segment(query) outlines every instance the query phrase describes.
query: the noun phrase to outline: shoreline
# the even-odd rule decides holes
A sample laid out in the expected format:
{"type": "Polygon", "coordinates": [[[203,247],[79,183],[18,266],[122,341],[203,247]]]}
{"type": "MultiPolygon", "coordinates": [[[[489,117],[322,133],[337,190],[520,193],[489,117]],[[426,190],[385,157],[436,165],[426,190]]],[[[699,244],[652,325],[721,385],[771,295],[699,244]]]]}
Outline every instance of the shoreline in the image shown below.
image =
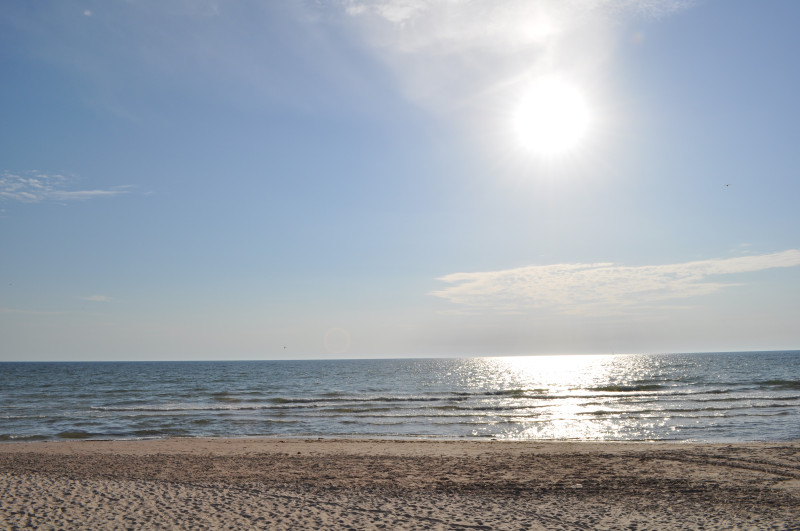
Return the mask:
{"type": "Polygon", "coordinates": [[[629,444],[720,445],[781,444],[800,444],[800,438],[776,439],[714,439],[704,440],[655,438],[651,439],[580,439],[514,438],[510,437],[494,436],[469,437],[437,435],[387,435],[339,434],[335,435],[315,434],[292,435],[288,434],[262,435],[235,435],[227,436],[205,435],[167,435],[160,436],[124,437],[120,438],[110,437],[82,437],[12,438],[0,439],[0,448],[7,444],[37,444],[82,442],[89,443],[107,443],[111,442],[130,443],[177,440],[182,441],[276,441],[281,442],[323,440],[327,441],[382,442],[427,442],[500,443],[541,444],[602,444],[606,445],[629,444]]]}
{"type": "Polygon", "coordinates": [[[174,438],[139,440],[79,440],[0,443],[0,490],[8,494],[0,504],[0,527],[133,528],[289,528],[518,529],[572,529],[758,528],[791,529],[800,519],[800,441],[735,443],[562,441],[342,439],[322,438],[275,439],[269,438],[174,438]]]}
{"type": "Polygon", "coordinates": [[[182,452],[197,444],[226,450],[231,447],[258,445],[261,451],[269,452],[275,450],[271,445],[284,445],[297,443],[310,444],[346,444],[351,443],[358,447],[365,444],[374,445],[412,444],[429,445],[515,445],[536,448],[543,446],[559,447],[573,445],[583,445],[609,447],[668,447],[672,448],[689,447],[746,447],[779,445],[800,446],[800,439],[771,440],[711,441],[664,439],[630,440],[570,439],[520,439],[489,437],[474,438],[421,436],[415,437],[340,435],[335,436],[319,435],[232,436],[228,437],[206,436],[179,436],[128,438],[80,438],[17,440],[0,440],[0,455],[10,452],[3,449],[8,446],[27,446],[34,448],[41,446],[49,452],[55,451],[60,445],[85,445],[87,450],[96,450],[111,445],[123,447],[141,445],[143,449],[149,446],[162,446],[172,451],[182,452]]]}

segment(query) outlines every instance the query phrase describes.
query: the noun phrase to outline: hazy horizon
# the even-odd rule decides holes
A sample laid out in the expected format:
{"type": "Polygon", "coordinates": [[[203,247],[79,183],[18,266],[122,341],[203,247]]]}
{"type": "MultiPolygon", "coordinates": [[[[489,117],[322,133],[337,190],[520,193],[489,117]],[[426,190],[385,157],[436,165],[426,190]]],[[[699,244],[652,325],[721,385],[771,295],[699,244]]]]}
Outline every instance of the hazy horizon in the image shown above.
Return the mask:
{"type": "Polygon", "coordinates": [[[776,349],[760,351],[717,351],[695,352],[623,352],[595,353],[527,354],[424,356],[409,355],[393,357],[371,357],[321,356],[317,357],[231,358],[208,358],[200,359],[196,358],[140,357],[136,359],[55,359],[21,360],[0,360],[0,364],[5,363],[16,364],[23,363],[40,364],[77,363],[123,363],[127,364],[146,363],[179,363],[206,362],[211,363],[262,362],[294,362],[359,361],[442,360],[499,359],[552,358],[567,357],[584,358],[626,356],[634,357],[639,356],[651,357],[656,356],[681,356],[692,355],[703,356],[753,354],[800,353],[800,349],[776,349]]]}

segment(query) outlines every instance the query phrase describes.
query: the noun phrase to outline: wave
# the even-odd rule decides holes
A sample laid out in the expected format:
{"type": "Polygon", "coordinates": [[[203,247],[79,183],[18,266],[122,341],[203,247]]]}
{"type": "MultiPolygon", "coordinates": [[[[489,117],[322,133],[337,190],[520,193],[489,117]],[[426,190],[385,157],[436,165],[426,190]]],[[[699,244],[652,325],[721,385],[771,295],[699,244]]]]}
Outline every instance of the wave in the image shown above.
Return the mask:
{"type": "Polygon", "coordinates": [[[656,384],[621,385],[613,384],[609,385],[589,388],[590,391],[607,392],[625,392],[648,391],[655,391],[665,389],[664,385],[656,384]]]}
{"type": "MultiPolygon", "coordinates": [[[[370,411],[385,412],[406,409],[433,411],[501,411],[521,409],[556,407],[565,401],[580,400],[583,406],[598,406],[624,398],[621,404],[678,403],[694,404],[717,403],[727,403],[734,407],[739,403],[748,402],[747,407],[757,407],[749,403],[777,399],[789,407],[788,402],[800,400],[800,395],[790,396],[769,396],[748,394],[739,396],[699,390],[668,393],[659,393],[628,391],[589,393],[570,393],[536,396],[509,394],[502,395],[483,393],[460,397],[456,400],[447,395],[421,397],[385,396],[333,398],[315,397],[302,398],[296,397],[273,397],[259,401],[243,401],[220,396],[211,403],[168,403],[162,404],[144,403],[89,406],[91,411],[104,412],[137,413],[256,411],[271,410],[277,411],[316,410],[345,413],[370,411]],[[486,400],[492,396],[497,400],[486,400]]],[[[667,411],[672,409],[665,408],[659,410],[667,411]]]]}
{"type": "Polygon", "coordinates": [[[220,393],[211,393],[212,400],[219,402],[230,403],[239,403],[244,401],[240,398],[236,397],[224,392],[220,393]]]}
{"type": "Polygon", "coordinates": [[[748,404],[737,407],[716,407],[694,408],[641,409],[619,410],[602,410],[585,411],[574,413],[580,416],[599,416],[610,415],[626,417],[627,418],[636,415],[644,415],[670,417],[678,416],[674,414],[682,414],[690,416],[691,413],[718,412],[732,412],[745,410],[748,411],[762,409],[780,409],[784,410],[796,407],[788,404],[775,404],[753,405],[748,404]]]}
{"type": "Polygon", "coordinates": [[[99,435],[81,430],[74,430],[70,431],[65,431],[57,433],[55,436],[64,439],[87,439],[99,435]]]}
{"type": "Polygon", "coordinates": [[[273,397],[266,400],[275,404],[304,404],[313,403],[317,404],[330,403],[367,402],[428,402],[449,400],[450,401],[461,401],[469,398],[465,396],[380,396],[351,396],[337,398],[323,397],[300,398],[302,397],[273,397]]]}
{"type": "Polygon", "coordinates": [[[50,439],[51,438],[44,435],[36,434],[0,434],[0,441],[6,442],[9,441],[16,441],[20,442],[31,441],[38,441],[50,439]]]}
{"type": "MultiPolygon", "coordinates": [[[[462,407],[466,409],[478,409],[482,408],[499,410],[522,407],[546,407],[547,403],[576,399],[583,400],[596,400],[599,405],[607,399],[635,399],[641,403],[656,401],[684,400],[693,401],[727,401],[734,402],[744,399],[757,399],[762,397],[739,397],[730,395],[736,390],[726,389],[675,389],[658,384],[644,383],[643,384],[623,385],[612,384],[568,391],[552,391],[536,388],[523,388],[446,393],[427,395],[363,395],[328,392],[315,396],[263,396],[243,399],[227,391],[210,393],[210,403],[194,402],[155,404],[151,401],[138,399],[116,404],[90,406],[91,411],[120,412],[229,411],[240,411],[274,409],[300,409],[337,408],[341,410],[362,410],[369,405],[377,408],[379,404],[386,404],[385,410],[405,404],[431,404],[429,408],[443,411],[462,407]],[[471,402],[477,400],[491,400],[484,406],[471,407],[471,402]],[[503,404],[503,400],[514,400],[517,404],[503,404]]],[[[772,380],[764,383],[789,389],[798,382],[790,380],[772,380]]],[[[784,400],[792,400],[796,397],[780,397],[784,400]]]]}
{"type": "Polygon", "coordinates": [[[270,409],[270,406],[240,406],[232,405],[228,406],[198,405],[183,404],[181,405],[155,405],[133,406],[91,406],[90,410],[94,411],[115,412],[143,412],[148,413],[171,412],[188,411],[193,412],[216,411],[238,411],[270,409]]]}
{"type": "Polygon", "coordinates": [[[800,380],[794,380],[774,379],[772,380],[768,380],[756,382],[760,387],[773,389],[790,390],[800,390],[800,380]]]}

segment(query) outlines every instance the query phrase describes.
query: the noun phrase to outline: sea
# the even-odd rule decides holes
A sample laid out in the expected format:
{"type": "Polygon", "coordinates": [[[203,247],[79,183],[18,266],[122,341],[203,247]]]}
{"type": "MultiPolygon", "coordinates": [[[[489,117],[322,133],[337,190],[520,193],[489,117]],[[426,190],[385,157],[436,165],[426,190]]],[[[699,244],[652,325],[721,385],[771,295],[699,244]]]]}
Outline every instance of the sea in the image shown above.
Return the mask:
{"type": "Polygon", "coordinates": [[[0,362],[0,442],[84,439],[140,439],[182,437],[224,437],[559,440],[743,442],[800,440],[800,351],[730,353],[504,357],[432,359],[273,361],[104,362],[0,362]]]}

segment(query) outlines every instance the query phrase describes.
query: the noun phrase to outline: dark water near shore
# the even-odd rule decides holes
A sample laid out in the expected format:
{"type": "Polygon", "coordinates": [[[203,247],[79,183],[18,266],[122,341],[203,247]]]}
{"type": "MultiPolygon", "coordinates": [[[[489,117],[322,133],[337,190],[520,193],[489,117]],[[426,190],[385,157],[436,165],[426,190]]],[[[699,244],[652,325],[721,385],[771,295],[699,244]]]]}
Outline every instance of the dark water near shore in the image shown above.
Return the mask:
{"type": "Polygon", "coordinates": [[[241,437],[254,436],[392,437],[613,440],[749,441],[800,439],[800,351],[740,353],[586,356],[547,356],[508,358],[301,361],[135,362],[73,363],[0,363],[0,441],[83,438],[118,439],[183,436],[241,437]]]}

